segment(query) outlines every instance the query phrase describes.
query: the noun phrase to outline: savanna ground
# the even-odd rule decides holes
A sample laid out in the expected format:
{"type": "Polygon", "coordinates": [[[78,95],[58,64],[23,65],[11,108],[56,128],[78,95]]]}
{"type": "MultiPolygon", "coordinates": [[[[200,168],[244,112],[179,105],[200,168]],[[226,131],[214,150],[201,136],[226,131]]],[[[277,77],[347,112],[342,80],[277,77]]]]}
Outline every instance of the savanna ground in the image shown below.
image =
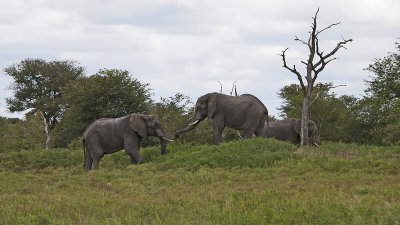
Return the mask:
{"type": "Polygon", "coordinates": [[[219,146],[180,144],[167,145],[167,155],[161,156],[159,148],[153,147],[140,150],[146,162],[140,165],[129,165],[129,158],[123,151],[103,157],[98,171],[83,172],[83,150],[61,149],[11,152],[0,155],[0,224],[400,224],[400,146],[382,147],[335,143],[324,143],[320,148],[298,149],[293,145],[271,139],[251,139],[225,143],[219,146]]]}

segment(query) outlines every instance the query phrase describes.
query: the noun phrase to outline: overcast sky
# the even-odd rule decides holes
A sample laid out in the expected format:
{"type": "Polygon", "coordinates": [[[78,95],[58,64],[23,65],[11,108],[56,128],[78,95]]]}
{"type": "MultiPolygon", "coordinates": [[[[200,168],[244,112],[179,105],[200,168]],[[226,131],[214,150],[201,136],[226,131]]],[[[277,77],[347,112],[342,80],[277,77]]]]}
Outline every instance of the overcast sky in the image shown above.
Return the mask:
{"type": "Polygon", "coordinates": [[[339,59],[329,64],[316,80],[320,82],[332,82],[336,85],[347,84],[333,91],[339,95],[345,94],[360,97],[366,87],[364,81],[370,74],[364,70],[373,59],[383,57],[389,52],[395,50],[395,43],[400,36],[400,0],[339,0],[329,1],[305,0],[144,0],[0,0],[0,116],[13,117],[22,117],[22,114],[10,114],[4,99],[13,95],[9,87],[13,81],[11,77],[4,74],[4,68],[28,58],[41,58],[47,60],[75,60],[85,67],[87,75],[93,74],[104,68],[128,70],[133,76],[143,82],[149,83],[154,92],[153,99],[157,101],[162,97],[168,97],[180,93],[188,96],[195,102],[198,97],[209,92],[220,91],[219,80],[223,85],[223,93],[229,93],[233,82],[237,81],[238,94],[249,93],[255,95],[267,106],[271,115],[278,116],[281,100],[276,94],[283,86],[298,82],[296,76],[282,67],[281,51],[288,47],[287,60],[289,66],[304,67],[299,61],[307,59],[307,49],[299,42],[294,41],[295,36],[306,40],[314,14],[319,6],[318,24],[320,29],[337,22],[342,23],[321,34],[320,47],[326,52],[331,50],[342,38],[355,40],[336,54],[339,59]]]}

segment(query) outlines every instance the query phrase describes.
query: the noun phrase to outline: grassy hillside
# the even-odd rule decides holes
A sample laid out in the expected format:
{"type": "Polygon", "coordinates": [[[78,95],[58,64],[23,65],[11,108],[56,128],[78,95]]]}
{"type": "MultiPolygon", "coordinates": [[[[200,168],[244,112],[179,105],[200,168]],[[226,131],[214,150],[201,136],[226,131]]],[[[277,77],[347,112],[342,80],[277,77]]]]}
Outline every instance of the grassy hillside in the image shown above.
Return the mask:
{"type": "Polygon", "coordinates": [[[56,149],[52,150],[14,152],[0,155],[0,224],[400,224],[400,146],[382,147],[351,145],[336,143],[325,143],[319,148],[297,150],[292,144],[268,139],[252,139],[227,143],[217,146],[182,144],[168,145],[167,155],[161,156],[159,148],[148,148],[140,150],[146,163],[139,165],[129,165],[129,158],[123,151],[103,157],[98,171],[83,172],[83,150],[56,149]]]}

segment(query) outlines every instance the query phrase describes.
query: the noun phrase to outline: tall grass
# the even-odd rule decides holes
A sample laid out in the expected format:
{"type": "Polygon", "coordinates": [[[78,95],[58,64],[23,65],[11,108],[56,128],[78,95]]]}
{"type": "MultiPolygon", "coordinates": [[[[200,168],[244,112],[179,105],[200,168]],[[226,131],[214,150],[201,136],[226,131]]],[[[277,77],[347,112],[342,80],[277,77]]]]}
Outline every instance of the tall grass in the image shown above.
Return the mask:
{"type": "Polygon", "coordinates": [[[291,144],[270,139],[251,139],[222,144],[218,146],[183,144],[168,145],[166,155],[160,155],[160,147],[148,148],[141,150],[145,163],[140,165],[129,165],[129,158],[123,151],[103,157],[98,171],[83,172],[83,151],[64,149],[14,152],[0,155],[0,224],[400,224],[400,154],[397,146],[385,147],[349,145],[340,143],[325,143],[319,148],[299,149],[291,144]]]}

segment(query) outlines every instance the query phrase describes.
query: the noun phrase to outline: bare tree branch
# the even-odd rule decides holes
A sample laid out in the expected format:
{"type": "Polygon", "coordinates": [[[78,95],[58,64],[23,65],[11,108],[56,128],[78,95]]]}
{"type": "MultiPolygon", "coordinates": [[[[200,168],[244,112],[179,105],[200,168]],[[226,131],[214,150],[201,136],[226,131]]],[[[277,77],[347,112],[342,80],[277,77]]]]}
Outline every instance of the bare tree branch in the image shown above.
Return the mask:
{"type": "Polygon", "coordinates": [[[330,88],[331,89],[337,88],[340,87],[344,87],[348,85],[337,85],[330,88]]]}
{"type": "Polygon", "coordinates": [[[289,68],[287,65],[286,61],[285,54],[288,49],[287,47],[280,55],[282,57],[283,63],[283,67],[287,69],[293,73],[297,76],[303,90],[303,91],[305,95],[305,86],[300,73],[297,71],[295,66],[294,64],[293,69],[289,68]]]}
{"type": "Polygon", "coordinates": [[[309,107],[310,107],[315,103],[318,98],[320,94],[320,92],[318,92],[315,98],[309,103],[309,107]]]}
{"type": "Polygon", "coordinates": [[[220,93],[222,93],[222,83],[219,81],[218,81],[220,85],[220,93]]]}
{"type": "MultiPolygon", "coordinates": [[[[310,102],[309,106],[311,107],[311,105],[313,105],[319,97],[319,96],[322,91],[318,91],[320,92],[317,92],[316,97],[310,102]]],[[[345,85],[338,85],[330,87],[327,89],[330,90],[335,88],[347,86],[345,85]]]]}
{"type": "Polygon", "coordinates": [[[336,53],[340,48],[346,48],[343,46],[349,42],[351,42],[354,40],[352,39],[346,39],[348,40],[344,40],[336,44],[338,45],[329,53],[324,56],[323,57],[322,52],[320,58],[321,58],[320,61],[315,64],[316,67],[323,63],[325,59],[329,58],[330,57],[336,53]]]}
{"type": "Polygon", "coordinates": [[[341,24],[341,22],[336,23],[332,24],[317,32],[316,35],[318,35],[324,31],[331,28],[331,27],[341,24]]]}
{"type": "Polygon", "coordinates": [[[312,18],[311,29],[308,33],[309,35],[307,42],[298,38],[296,35],[294,41],[298,41],[308,46],[309,50],[308,60],[301,61],[302,64],[306,65],[306,71],[305,78],[308,86],[305,86],[302,76],[296,69],[294,64],[292,68],[287,65],[285,52],[289,49],[287,47],[280,55],[282,58],[283,63],[283,67],[290,71],[296,75],[299,81],[303,91],[304,96],[302,113],[301,132],[301,144],[302,146],[306,145],[308,141],[307,137],[308,127],[306,125],[308,121],[309,107],[316,102],[322,92],[317,93],[315,98],[311,100],[311,96],[314,88],[314,85],[319,74],[321,72],[325,69],[326,65],[338,58],[332,57],[341,47],[346,49],[345,45],[349,42],[353,42],[353,39],[345,39],[342,37],[343,41],[338,42],[335,48],[326,54],[325,52],[320,50],[319,44],[319,40],[318,35],[327,30],[342,23],[339,22],[331,24],[328,26],[320,30],[317,30],[317,20],[319,11],[319,7],[312,18]],[[318,57],[319,59],[315,59],[315,57],[318,57]],[[314,64],[314,58],[316,62],[314,64]]]}
{"type": "Polygon", "coordinates": [[[300,39],[296,36],[295,35],[295,39],[293,40],[298,41],[308,46],[309,44],[306,42],[300,39]]]}

